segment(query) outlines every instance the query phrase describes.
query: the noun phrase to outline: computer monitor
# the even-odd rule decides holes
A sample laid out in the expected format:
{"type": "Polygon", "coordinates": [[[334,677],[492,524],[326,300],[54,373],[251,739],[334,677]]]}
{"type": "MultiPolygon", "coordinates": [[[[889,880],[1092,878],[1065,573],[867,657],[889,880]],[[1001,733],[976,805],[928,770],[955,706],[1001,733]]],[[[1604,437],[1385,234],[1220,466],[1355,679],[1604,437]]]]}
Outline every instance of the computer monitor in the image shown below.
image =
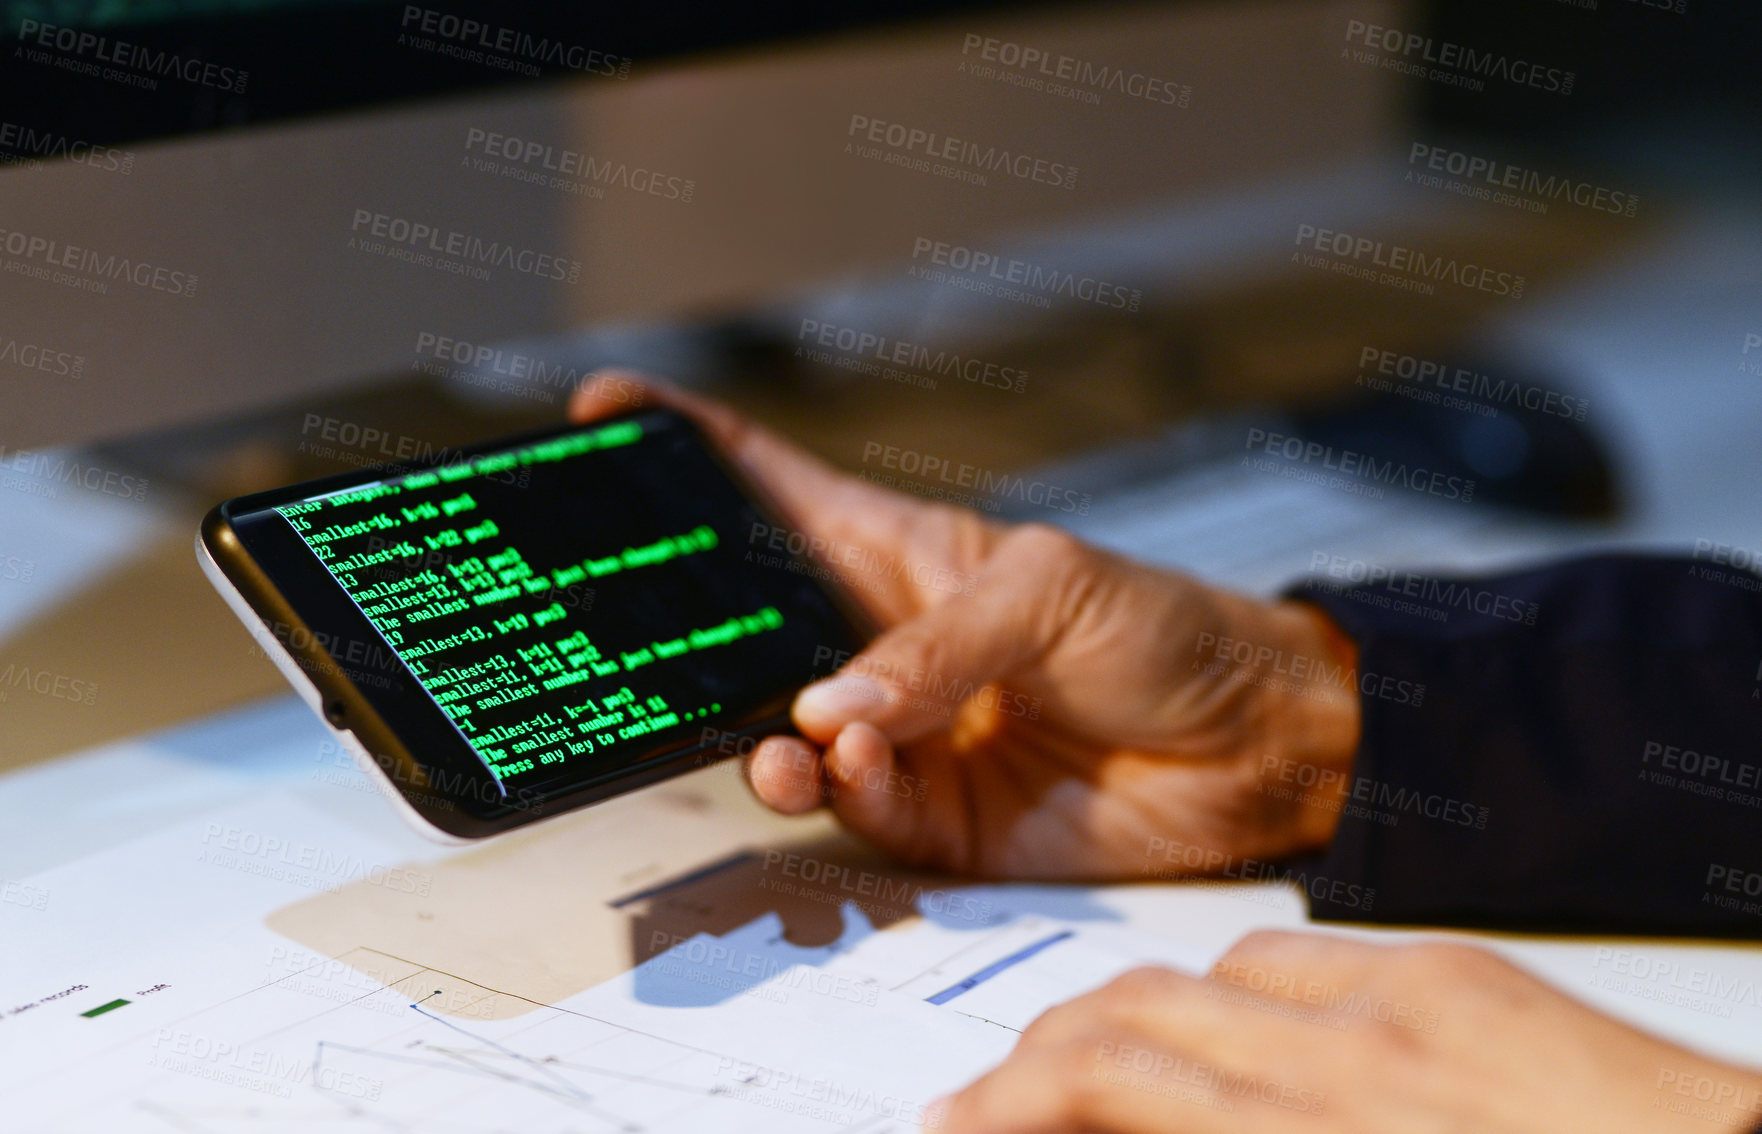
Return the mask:
{"type": "Polygon", "coordinates": [[[918,241],[965,242],[1076,225],[1188,193],[1363,152],[1394,112],[1396,96],[1376,73],[1313,66],[1314,35],[1341,19],[1345,6],[1301,0],[1010,9],[946,0],[831,5],[792,3],[723,11],[693,6],[174,0],[118,6],[69,1],[7,3],[1,48],[0,333],[54,362],[0,382],[0,445],[83,443],[222,419],[421,369],[439,342],[474,351],[606,325],[711,317],[803,293],[836,276],[908,263],[918,241]],[[887,167],[924,158],[885,145],[890,131],[909,130],[1078,171],[1081,191],[993,173],[989,187],[887,167]],[[1247,59],[1279,80],[1251,88],[1227,80],[1247,59]],[[1326,85],[1327,98],[1292,98],[1295,83],[1326,85]]]}

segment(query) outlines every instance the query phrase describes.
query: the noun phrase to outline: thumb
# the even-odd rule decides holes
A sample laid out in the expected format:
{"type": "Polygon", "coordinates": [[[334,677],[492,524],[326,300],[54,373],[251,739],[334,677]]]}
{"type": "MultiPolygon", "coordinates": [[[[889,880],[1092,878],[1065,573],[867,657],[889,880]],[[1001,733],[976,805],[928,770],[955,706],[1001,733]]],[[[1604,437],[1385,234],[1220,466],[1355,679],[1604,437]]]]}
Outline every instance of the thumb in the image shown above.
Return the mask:
{"type": "Polygon", "coordinates": [[[798,694],[792,712],[801,733],[821,744],[830,744],[849,723],[862,722],[875,726],[892,743],[905,743],[949,725],[958,706],[988,684],[1002,680],[1032,664],[1052,646],[1082,588],[1072,585],[1073,567],[1081,557],[1081,544],[1060,531],[1030,525],[1012,530],[1000,544],[970,596],[952,596],[884,632],[831,677],[812,684],[798,694]]]}

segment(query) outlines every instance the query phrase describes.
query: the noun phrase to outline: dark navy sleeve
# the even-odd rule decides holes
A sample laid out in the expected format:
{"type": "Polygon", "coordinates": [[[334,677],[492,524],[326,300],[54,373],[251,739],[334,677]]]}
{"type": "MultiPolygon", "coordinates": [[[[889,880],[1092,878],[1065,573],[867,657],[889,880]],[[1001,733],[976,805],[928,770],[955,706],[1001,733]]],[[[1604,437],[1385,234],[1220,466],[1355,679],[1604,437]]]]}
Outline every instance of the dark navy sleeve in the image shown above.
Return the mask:
{"type": "Polygon", "coordinates": [[[1346,566],[1316,574],[1287,595],[1323,608],[1358,645],[1363,731],[1334,842],[1305,872],[1330,884],[1307,887],[1315,918],[1486,927],[1762,937],[1762,578],[1708,561],[1604,555],[1496,577],[1453,579],[1346,566]]]}

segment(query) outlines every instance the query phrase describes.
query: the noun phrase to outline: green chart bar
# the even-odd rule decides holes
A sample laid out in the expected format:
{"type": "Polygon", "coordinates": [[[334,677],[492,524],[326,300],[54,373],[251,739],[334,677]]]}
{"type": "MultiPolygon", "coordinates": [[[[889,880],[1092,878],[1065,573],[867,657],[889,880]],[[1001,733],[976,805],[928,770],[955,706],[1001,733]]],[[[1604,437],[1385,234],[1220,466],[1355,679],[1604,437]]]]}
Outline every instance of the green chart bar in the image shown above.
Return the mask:
{"type": "Polygon", "coordinates": [[[81,1013],[82,1017],[89,1018],[96,1017],[130,1003],[129,999],[118,999],[81,1013]]]}

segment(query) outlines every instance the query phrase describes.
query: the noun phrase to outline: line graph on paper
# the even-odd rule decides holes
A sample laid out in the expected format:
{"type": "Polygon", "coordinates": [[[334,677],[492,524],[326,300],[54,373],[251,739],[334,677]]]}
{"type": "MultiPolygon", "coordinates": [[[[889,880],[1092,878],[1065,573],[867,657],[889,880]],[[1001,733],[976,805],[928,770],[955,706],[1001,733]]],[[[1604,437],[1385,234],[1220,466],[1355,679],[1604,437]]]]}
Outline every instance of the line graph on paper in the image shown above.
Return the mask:
{"type": "Polygon", "coordinates": [[[343,1132],[521,1131],[566,1134],[698,1134],[702,1131],[885,1134],[913,1127],[822,1090],[809,1095],[732,1052],[711,1051],[564,1008],[536,1004],[372,949],[314,965],[155,1031],[145,1069],[137,1046],[106,1056],[117,1065],[82,1079],[116,1085],[114,1097],[65,1109],[43,1129],[137,1130],[191,1134],[283,1134],[315,1126],[343,1132]],[[373,970],[393,978],[385,985],[359,976],[373,970]]]}

